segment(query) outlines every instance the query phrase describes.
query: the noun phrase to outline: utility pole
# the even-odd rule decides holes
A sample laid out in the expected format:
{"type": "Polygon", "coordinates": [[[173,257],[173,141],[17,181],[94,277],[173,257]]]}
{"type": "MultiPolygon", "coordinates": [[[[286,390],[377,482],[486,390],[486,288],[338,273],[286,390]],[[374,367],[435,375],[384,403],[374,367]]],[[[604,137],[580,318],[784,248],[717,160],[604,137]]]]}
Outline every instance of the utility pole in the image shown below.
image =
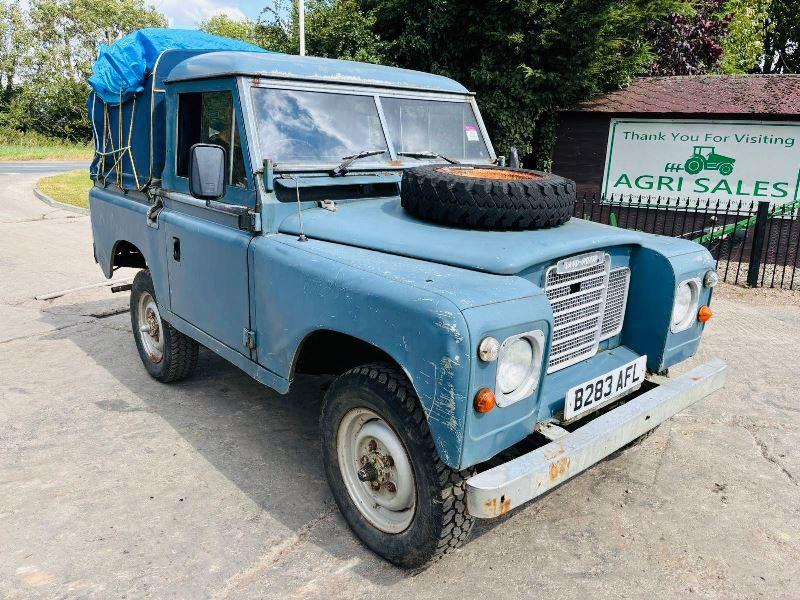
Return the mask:
{"type": "Polygon", "coordinates": [[[299,31],[299,52],[300,56],[305,56],[306,53],[305,48],[305,30],[304,7],[304,0],[298,0],[299,31]]]}

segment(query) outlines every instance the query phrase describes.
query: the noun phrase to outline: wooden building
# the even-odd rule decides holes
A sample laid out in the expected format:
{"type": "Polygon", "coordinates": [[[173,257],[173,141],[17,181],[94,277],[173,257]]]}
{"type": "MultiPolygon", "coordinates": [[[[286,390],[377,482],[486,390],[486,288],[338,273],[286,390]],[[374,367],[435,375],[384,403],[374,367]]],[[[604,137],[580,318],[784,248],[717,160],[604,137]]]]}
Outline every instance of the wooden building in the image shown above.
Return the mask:
{"type": "Polygon", "coordinates": [[[576,181],[579,194],[600,194],[606,158],[610,124],[614,119],[627,118],[666,119],[745,121],[800,121],[800,75],[711,75],[637,78],[630,86],[560,113],[558,119],[552,169],[556,173],[576,181]]]}

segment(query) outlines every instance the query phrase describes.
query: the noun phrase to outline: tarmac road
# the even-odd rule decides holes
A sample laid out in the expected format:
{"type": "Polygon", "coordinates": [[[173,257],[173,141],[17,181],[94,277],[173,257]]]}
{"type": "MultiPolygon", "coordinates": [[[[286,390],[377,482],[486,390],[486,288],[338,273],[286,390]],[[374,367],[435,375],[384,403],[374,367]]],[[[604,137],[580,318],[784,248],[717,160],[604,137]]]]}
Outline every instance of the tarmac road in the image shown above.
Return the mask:
{"type": "Polygon", "coordinates": [[[64,161],[50,162],[28,161],[0,161],[0,176],[17,176],[33,174],[46,174],[62,172],[80,168],[89,168],[89,163],[85,161],[64,161]]]}
{"type": "Polygon", "coordinates": [[[720,287],[698,361],[722,355],[732,366],[726,389],[666,423],[639,446],[596,466],[538,501],[497,521],[479,523],[469,545],[416,576],[391,567],[361,547],[333,505],[320,463],[316,422],[324,379],[299,378],[288,396],[278,396],[209,352],[202,353],[199,369],[190,380],[166,386],[149,379],[139,361],[131,335],[126,295],[96,288],[40,303],[33,295],[103,280],[92,258],[89,219],[41,204],[29,191],[37,176],[29,174],[0,178],[0,598],[494,598],[798,598],[800,591],[800,406],[798,402],[797,343],[800,338],[800,303],[797,295],[743,292],[720,287]]]}

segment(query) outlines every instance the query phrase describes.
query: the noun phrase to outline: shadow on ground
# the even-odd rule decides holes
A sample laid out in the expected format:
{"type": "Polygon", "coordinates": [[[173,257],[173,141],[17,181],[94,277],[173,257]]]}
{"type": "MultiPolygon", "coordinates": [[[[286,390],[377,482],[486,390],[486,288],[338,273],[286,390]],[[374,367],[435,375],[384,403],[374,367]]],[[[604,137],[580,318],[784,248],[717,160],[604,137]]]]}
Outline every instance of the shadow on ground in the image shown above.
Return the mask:
{"type": "MultiPolygon", "coordinates": [[[[54,324],[66,315],[95,317],[49,334],[52,339],[68,339],[132,393],[136,402],[115,398],[95,402],[101,410],[122,413],[141,411],[154,413],[163,419],[224,476],[272,517],[300,536],[308,537],[325,552],[344,563],[358,556],[362,560],[352,571],[378,585],[390,585],[415,574],[394,568],[360,545],[340,515],[330,494],[322,466],[317,423],[323,394],[333,378],[322,376],[298,376],[288,395],[281,395],[263,386],[213,352],[201,347],[197,370],[184,381],[166,385],[151,379],[141,364],[131,333],[129,312],[125,308],[129,294],[120,294],[109,301],[72,302],[68,299],[42,307],[42,320],[54,324]],[[317,527],[321,520],[329,520],[330,527],[317,527]],[[320,528],[320,535],[314,535],[310,528],[320,528]]],[[[481,537],[503,520],[477,521],[473,537],[481,537]]],[[[262,522],[254,524],[253,535],[258,536],[257,528],[269,525],[262,522]]]]}

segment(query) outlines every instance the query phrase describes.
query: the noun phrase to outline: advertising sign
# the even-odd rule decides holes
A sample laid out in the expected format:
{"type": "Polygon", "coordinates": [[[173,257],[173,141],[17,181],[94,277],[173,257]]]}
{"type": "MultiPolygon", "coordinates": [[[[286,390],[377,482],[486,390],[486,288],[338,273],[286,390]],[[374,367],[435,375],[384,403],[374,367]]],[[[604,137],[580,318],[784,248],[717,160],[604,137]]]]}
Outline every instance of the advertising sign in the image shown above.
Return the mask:
{"type": "Polygon", "coordinates": [[[610,127],[602,190],[605,197],[632,196],[635,201],[639,196],[675,200],[691,199],[731,201],[731,205],[763,200],[781,204],[797,199],[800,188],[800,123],[782,122],[612,119],[610,127]]]}

